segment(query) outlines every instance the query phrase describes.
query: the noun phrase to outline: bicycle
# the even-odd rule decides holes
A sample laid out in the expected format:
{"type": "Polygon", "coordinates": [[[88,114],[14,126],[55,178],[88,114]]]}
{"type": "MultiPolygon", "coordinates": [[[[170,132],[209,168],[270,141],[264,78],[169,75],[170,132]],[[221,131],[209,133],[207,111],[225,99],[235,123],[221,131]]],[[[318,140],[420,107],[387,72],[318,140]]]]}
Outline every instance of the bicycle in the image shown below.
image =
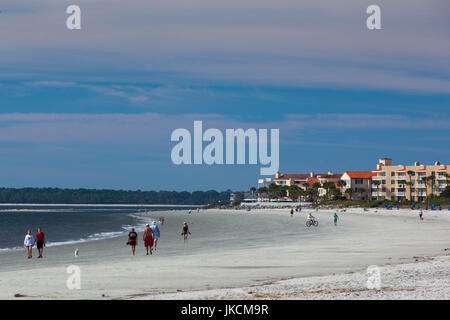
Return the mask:
{"type": "Polygon", "coordinates": [[[307,220],[306,225],[308,227],[310,227],[312,225],[316,227],[318,227],[319,223],[317,220],[313,219],[309,220],[307,220]]]}

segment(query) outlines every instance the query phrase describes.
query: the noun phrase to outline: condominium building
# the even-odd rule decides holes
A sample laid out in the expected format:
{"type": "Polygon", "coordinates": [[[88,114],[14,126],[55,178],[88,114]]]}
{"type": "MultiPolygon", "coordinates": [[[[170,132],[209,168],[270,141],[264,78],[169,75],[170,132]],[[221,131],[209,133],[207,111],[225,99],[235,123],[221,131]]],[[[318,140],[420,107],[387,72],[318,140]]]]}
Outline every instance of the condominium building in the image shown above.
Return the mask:
{"type": "Polygon", "coordinates": [[[326,182],[335,182],[339,180],[342,174],[336,174],[332,172],[324,173],[319,173],[309,172],[311,173],[297,174],[292,174],[276,173],[275,177],[273,180],[274,184],[285,186],[291,186],[296,185],[303,188],[304,183],[308,183],[311,187],[313,183],[313,178],[314,182],[318,182],[322,184],[326,182]]]}
{"type": "Polygon", "coordinates": [[[438,161],[433,165],[421,165],[418,161],[409,166],[401,165],[392,165],[392,159],[384,158],[379,160],[376,170],[373,170],[374,175],[372,178],[372,199],[385,199],[401,201],[401,200],[424,201],[428,196],[433,195],[438,196],[444,190],[448,183],[450,172],[450,167],[446,165],[441,165],[438,161]],[[379,183],[374,183],[374,181],[379,181],[379,183]]]}

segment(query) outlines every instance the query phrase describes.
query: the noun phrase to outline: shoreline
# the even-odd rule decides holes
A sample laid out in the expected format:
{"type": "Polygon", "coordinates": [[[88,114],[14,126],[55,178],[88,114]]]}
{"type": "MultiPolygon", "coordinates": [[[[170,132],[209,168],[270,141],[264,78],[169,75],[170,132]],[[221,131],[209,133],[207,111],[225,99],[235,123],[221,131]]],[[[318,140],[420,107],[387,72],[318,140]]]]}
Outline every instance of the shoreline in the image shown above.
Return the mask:
{"type": "Polygon", "coordinates": [[[86,207],[200,207],[203,205],[181,205],[159,204],[62,204],[64,203],[59,204],[51,203],[52,204],[38,203],[0,203],[0,206],[30,206],[41,207],[50,206],[48,207],[58,206],[81,207],[81,206],[86,207]]]}
{"type": "MultiPolygon", "coordinates": [[[[238,210],[205,210],[190,215],[184,211],[158,211],[155,215],[166,214],[167,225],[162,228],[162,238],[158,253],[150,257],[143,256],[142,244],[138,245],[138,256],[130,257],[123,237],[78,244],[49,247],[45,252],[44,261],[24,261],[23,253],[0,253],[0,257],[5,263],[0,268],[0,298],[13,300],[16,293],[24,299],[44,298],[53,299],[278,299],[292,299],[341,297],[355,299],[361,296],[379,296],[380,292],[365,290],[361,281],[365,275],[365,268],[376,263],[388,276],[393,268],[427,270],[414,257],[434,258],[423,263],[436,262],[448,273],[450,269],[445,250],[450,246],[450,215],[446,212],[425,212],[425,221],[418,221],[417,210],[375,210],[365,211],[361,208],[350,208],[344,213],[340,213],[339,227],[332,226],[331,215],[334,210],[319,210],[303,209],[301,213],[296,212],[292,219],[287,209],[253,210],[249,212],[238,210]],[[80,265],[86,285],[79,291],[70,291],[65,288],[66,275],[65,268],[72,264],[80,265]],[[186,246],[178,237],[178,224],[184,220],[191,221],[194,237],[186,246]],[[266,228],[269,224],[281,233],[269,242],[254,241],[260,227],[266,228]],[[313,212],[320,220],[320,228],[306,228],[304,224],[307,212],[313,212]],[[244,238],[234,239],[233,232],[228,235],[224,234],[228,229],[245,224],[244,238]],[[201,227],[211,222],[212,236],[201,227]],[[80,248],[80,258],[73,258],[74,248],[80,248]],[[215,229],[222,235],[229,237],[225,242],[218,238],[215,229]],[[245,242],[237,247],[227,241],[245,242]],[[350,275],[359,275],[357,283],[350,275]],[[302,232],[297,235],[294,231],[298,229],[302,232]]],[[[417,291],[394,291],[411,285],[401,279],[401,272],[381,286],[388,297],[399,294],[414,298],[417,291]]],[[[423,283],[432,283],[439,274],[422,273],[430,277],[423,283]]],[[[447,297],[450,285],[439,289],[440,295],[447,297]]]]}

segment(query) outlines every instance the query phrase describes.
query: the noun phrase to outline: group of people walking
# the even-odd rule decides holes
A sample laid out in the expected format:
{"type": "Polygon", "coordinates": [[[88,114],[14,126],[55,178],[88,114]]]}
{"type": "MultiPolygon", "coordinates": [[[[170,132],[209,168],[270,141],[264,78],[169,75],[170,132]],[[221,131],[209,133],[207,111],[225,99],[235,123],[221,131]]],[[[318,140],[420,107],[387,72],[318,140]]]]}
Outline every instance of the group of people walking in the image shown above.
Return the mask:
{"type": "MultiPolygon", "coordinates": [[[[157,251],[157,244],[160,237],[160,230],[158,226],[154,220],[151,225],[147,223],[144,229],[142,237],[143,242],[146,249],[146,255],[152,255],[153,251],[157,251]]],[[[135,254],[135,250],[137,245],[138,235],[134,228],[131,228],[129,235],[128,233],[128,238],[127,245],[129,245],[131,249],[132,256],[136,255],[135,254]]]]}
{"type": "MultiPolygon", "coordinates": [[[[150,224],[146,224],[142,236],[142,240],[144,244],[146,251],[146,255],[152,255],[155,250],[156,252],[159,238],[160,238],[160,229],[155,220],[150,224]]],[[[135,256],[135,252],[138,241],[138,233],[136,232],[134,227],[132,227],[128,236],[128,240],[126,244],[130,246],[131,250],[132,256],[135,256]]],[[[187,222],[183,222],[181,230],[181,234],[183,237],[185,243],[188,239],[188,235],[190,235],[189,227],[187,222]]],[[[164,220],[163,218],[162,222],[160,217],[160,221],[161,225],[164,220]]]]}
{"type": "Polygon", "coordinates": [[[42,231],[40,227],[37,229],[37,233],[33,236],[31,232],[31,230],[28,230],[24,240],[24,245],[27,249],[28,257],[28,259],[32,259],[32,249],[35,245],[38,251],[38,259],[43,258],[43,249],[45,245],[45,235],[42,231]]]}

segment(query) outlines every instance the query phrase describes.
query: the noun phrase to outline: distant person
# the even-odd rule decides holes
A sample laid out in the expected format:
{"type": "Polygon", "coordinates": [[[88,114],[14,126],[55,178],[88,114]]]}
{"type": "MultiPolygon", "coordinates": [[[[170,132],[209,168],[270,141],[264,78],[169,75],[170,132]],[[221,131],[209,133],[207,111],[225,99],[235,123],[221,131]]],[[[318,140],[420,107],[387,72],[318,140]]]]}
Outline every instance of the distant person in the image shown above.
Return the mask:
{"type": "Polygon", "coordinates": [[[420,209],[419,214],[419,218],[420,220],[424,220],[423,217],[423,213],[422,209],[420,209]]]}
{"type": "Polygon", "coordinates": [[[43,258],[43,248],[44,248],[46,243],[45,238],[45,234],[43,233],[41,228],[39,227],[36,234],[35,235],[35,242],[38,252],[38,259],[43,258]]]}
{"type": "Polygon", "coordinates": [[[24,240],[24,246],[27,247],[28,259],[31,259],[32,257],[32,247],[33,247],[35,242],[34,239],[33,235],[32,235],[30,230],[28,230],[24,240]]]}
{"type": "Polygon", "coordinates": [[[127,244],[130,245],[131,251],[133,257],[135,254],[135,249],[137,244],[137,240],[138,236],[136,232],[135,233],[135,228],[132,227],[129,234],[128,235],[128,240],[127,244]]]}
{"type": "Polygon", "coordinates": [[[291,217],[293,217],[294,212],[293,208],[291,208],[290,213],[291,217]]]}
{"type": "Polygon", "coordinates": [[[160,217],[159,220],[161,225],[164,225],[164,217],[160,217]]]}
{"type": "Polygon", "coordinates": [[[184,242],[187,242],[188,238],[188,235],[192,234],[189,231],[189,227],[187,223],[188,222],[184,222],[182,226],[182,231],[181,235],[182,233],[184,240],[184,242]]]}
{"type": "Polygon", "coordinates": [[[160,237],[160,229],[156,222],[154,221],[153,221],[151,226],[149,227],[151,228],[153,232],[154,250],[155,252],[157,249],[157,244],[160,237]]]}
{"type": "Polygon", "coordinates": [[[337,213],[334,213],[334,219],[333,217],[334,221],[334,225],[337,226],[338,217],[337,213]]]}
{"type": "Polygon", "coordinates": [[[144,230],[143,235],[143,239],[144,245],[146,249],[146,254],[149,255],[149,253],[152,254],[152,250],[154,242],[154,233],[152,229],[149,224],[147,224],[144,230]]]}
{"type": "Polygon", "coordinates": [[[200,210],[200,208],[197,208],[197,214],[200,210]]]}
{"type": "Polygon", "coordinates": [[[310,221],[314,221],[315,218],[314,217],[310,212],[307,216],[307,220],[310,221]]]}

